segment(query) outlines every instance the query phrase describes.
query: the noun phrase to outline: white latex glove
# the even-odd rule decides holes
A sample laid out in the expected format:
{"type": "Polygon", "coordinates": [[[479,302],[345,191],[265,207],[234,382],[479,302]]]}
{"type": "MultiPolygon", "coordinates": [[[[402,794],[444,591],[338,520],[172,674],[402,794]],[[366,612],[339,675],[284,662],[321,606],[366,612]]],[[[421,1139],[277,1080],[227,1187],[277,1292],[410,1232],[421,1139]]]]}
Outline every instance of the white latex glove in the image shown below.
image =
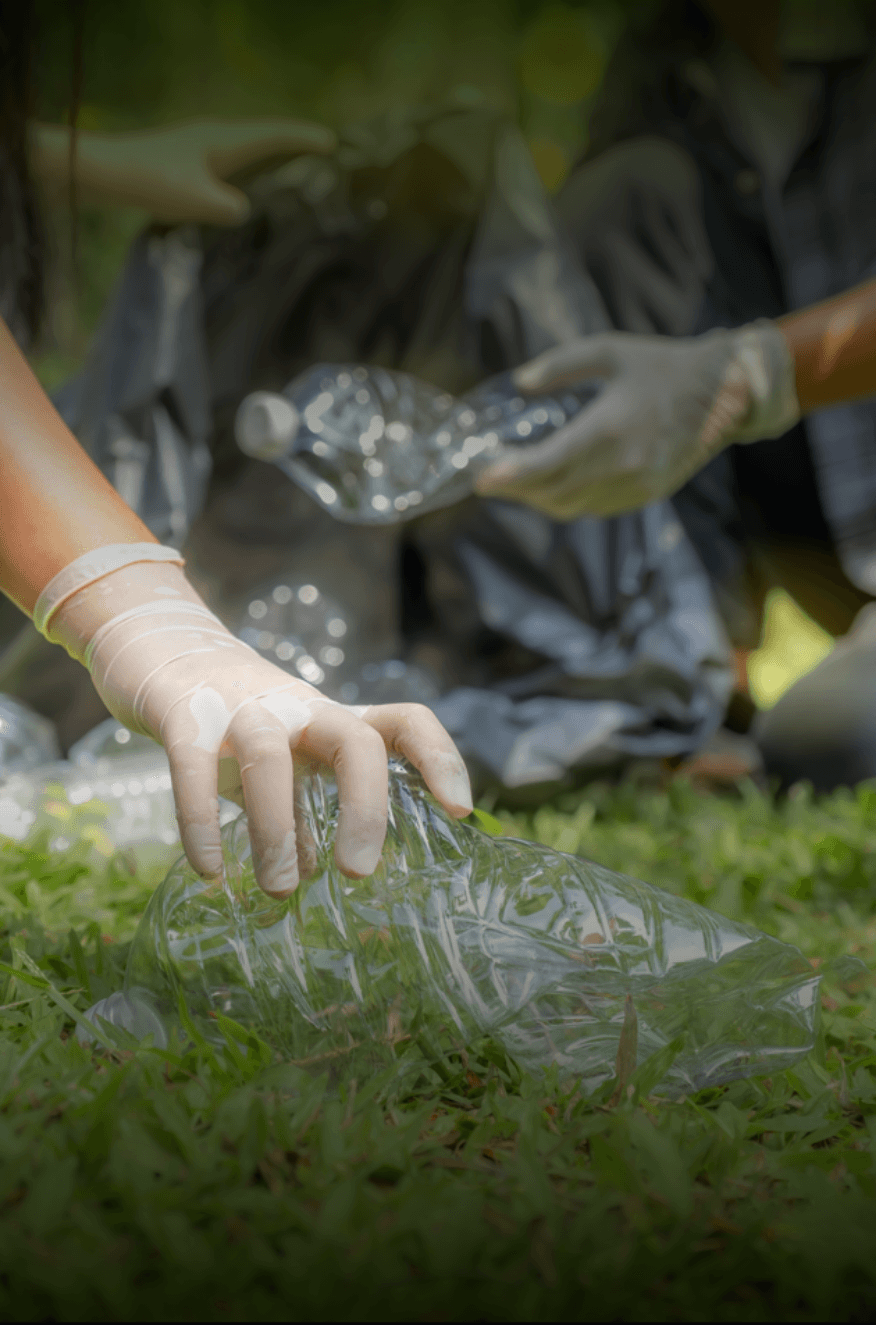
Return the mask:
{"type": "Polygon", "coordinates": [[[453,816],[462,817],[471,812],[471,795],[464,763],[437,718],[422,705],[404,704],[355,709],[334,703],[305,682],[290,677],[233,636],[204,604],[183,574],[178,553],[154,544],[105,547],[79,558],[53,579],[36,604],[34,623],[87,667],[97,690],[112,715],[134,731],[148,735],[166,747],[182,842],[192,866],[206,878],[222,874],[218,792],[242,802],[246,808],[256,876],[261,887],[273,896],[288,896],[313,865],[306,841],[296,834],[293,763],[334,769],[342,807],[334,854],[340,869],[350,877],[365,877],[377,867],[385,834],[388,798],[387,750],[406,757],[420,770],[433,793],[453,816]]]}
{"type": "Polygon", "coordinates": [[[695,338],[644,337],[615,332],[596,335],[552,349],[518,370],[514,380],[521,391],[542,392],[596,377],[606,381],[598,397],[548,439],[529,448],[510,450],[481,474],[476,487],[481,495],[521,501],[559,520],[619,514],[673,494],[711,458],[731,443],[750,442],[781,435],[800,419],[793,358],[785,338],[776,325],[765,320],[734,331],[717,330],[695,338]]]}
{"type": "Polygon", "coordinates": [[[693,329],[714,263],[702,213],[701,187],[696,165],[688,153],[667,139],[651,135],[624,141],[574,170],[556,200],[556,209],[582,261],[601,294],[615,326],[628,332],[685,335],[693,329]]]}

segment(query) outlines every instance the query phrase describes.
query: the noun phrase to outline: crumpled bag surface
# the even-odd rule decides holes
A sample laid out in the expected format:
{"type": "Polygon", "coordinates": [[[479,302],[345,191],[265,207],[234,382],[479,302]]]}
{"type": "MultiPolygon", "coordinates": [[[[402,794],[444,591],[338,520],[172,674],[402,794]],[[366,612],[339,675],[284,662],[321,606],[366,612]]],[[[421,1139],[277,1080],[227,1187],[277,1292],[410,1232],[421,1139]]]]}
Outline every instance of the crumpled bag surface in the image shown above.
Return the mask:
{"type": "Polygon", "coordinates": [[[200,275],[202,255],[199,233],[190,226],[169,231],[147,230],[136,240],[82,371],[53,394],[54,404],[81,444],[127,503],[142,517],[158,540],[179,547],[205,497],[211,468],[208,368],[204,349],[200,275]]]}
{"type": "Polygon", "coordinates": [[[521,1066],[532,1071],[554,1063],[589,1092],[613,1076],[622,1029],[636,1020],[638,1064],[675,1042],[677,1052],[660,1085],[663,1093],[683,1093],[788,1066],[808,1052],[814,1041],[818,978],[799,950],[664,891],[532,842],[489,837],[471,824],[450,821],[413,773],[396,764],[392,769],[390,823],[381,866],[372,877],[352,884],[333,866],[331,847],[338,814],[334,785],[315,777],[308,785],[308,816],[317,856],[316,872],[292,900],[277,902],[255,886],[243,819],[224,829],[227,882],[208,886],[181,860],[154,895],[133,941],[124,989],[86,1014],[99,1027],[102,1018],[164,1045],[173,1026],[214,1041],[240,1043],[242,1032],[224,1019],[256,1032],[285,1057],[314,1068],[359,1071],[426,1025],[452,1027],[463,1044],[490,1035],[521,1066]]]}

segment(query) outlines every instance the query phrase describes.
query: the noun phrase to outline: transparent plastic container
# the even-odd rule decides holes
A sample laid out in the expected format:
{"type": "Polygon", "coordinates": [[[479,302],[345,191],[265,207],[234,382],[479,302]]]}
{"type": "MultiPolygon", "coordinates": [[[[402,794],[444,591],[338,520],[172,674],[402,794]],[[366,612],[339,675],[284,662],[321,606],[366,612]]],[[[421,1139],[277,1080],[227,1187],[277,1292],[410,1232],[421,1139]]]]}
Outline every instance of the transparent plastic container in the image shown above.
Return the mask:
{"type": "Polygon", "coordinates": [[[108,718],[95,727],[71,747],[68,752],[68,761],[77,767],[92,768],[103,759],[113,759],[133,756],[150,755],[166,764],[166,759],[162,751],[151,738],[131,731],[113,718],[108,718]]]}
{"type": "Polygon", "coordinates": [[[487,836],[470,824],[451,821],[410,771],[392,768],[389,830],[381,864],[374,876],[353,884],[338,872],[330,855],[338,814],[335,788],[318,777],[309,783],[307,810],[318,850],[318,870],[289,901],[274,901],[255,886],[243,820],[225,830],[226,883],[208,886],[181,860],[153,896],[134,938],[123,992],[91,1011],[133,1031],[147,1024],[165,1039],[175,1026],[222,1044],[229,1019],[257,1033],[289,1060],[322,1069],[368,1071],[424,1023],[450,1027],[463,1043],[490,1035],[525,1069],[554,1064],[589,1091],[612,1077],[630,995],[638,1026],[638,1064],[680,1036],[684,1043],[660,1086],[664,1093],[682,1093],[790,1065],[809,1051],[814,1042],[818,977],[797,949],[654,887],[534,843],[487,836]]]}
{"type": "Polygon", "coordinates": [[[333,695],[349,666],[350,621],[346,610],[311,583],[301,584],[278,579],[254,591],[246,605],[236,628],[237,636],[274,664],[333,695]]]}
{"type": "MultiPolygon", "coordinates": [[[[68,760],[58,759],[8,776],[0,787],[0,834],[22,842],[35,833],[47,832],[50,850],[66,851],[86,844],[98,862],[125,851],[138,867],[151,872],[167,868],[181,849],[169,763],[164,749],[146,736],[132,733],[112,717],[99,724],[70,749],[68,760]]],[[[220,821],[226,824],[241,813],[237,805],[220,798],[220,821]]]]}
{"type": "Polygon", "coordinates": [[[430,703],[440,695],[436,680],[424,668],[396,659],[362,662],[357,653],[348,610],[311,583],[301,584],[282,579],[263,585],[252,593],[236,626],[236,635],[276,666],[320,688],[324,694],[345,704],[373,704],[409,702],[430,703]]]}
{"type": "Polygon", "coordinates": [[[9,695],[0,694],[0,779],[15,772],[31,769],[60,758],[60,748],[54,724],[34,711],[27,705],[9,695]]]}
{"type": "Polygon", "coordinates": [[[0,789],[0,833],[23,842],[30,834],[48,830],[50,849],[64,852],[85,839],[99,857],[109,858],[118,851],[134,850],[135,858],[145,867],[171,860],[179,849],[179,835],[169,769],[164,751],[157,747],[154,752],[100,758],[88,767],[61,760],[8,779],[0,789]]]}
{"type": "Polygon", "coordinates": [[[245,398],[238,410],[234,430],[239,447],[250,456],[275,463],[337,519],[362,524],[392,524],[461,500],[472,493],[476,474],[504,448],[538,442],[560,428],[598,393],[598,384],[585,383],[548,396],[522,397],[508,372],[490,379],[459,399],[407,374],[373,367],[321,364],[300,375],[280,393],[254,392],[245,398]]]}

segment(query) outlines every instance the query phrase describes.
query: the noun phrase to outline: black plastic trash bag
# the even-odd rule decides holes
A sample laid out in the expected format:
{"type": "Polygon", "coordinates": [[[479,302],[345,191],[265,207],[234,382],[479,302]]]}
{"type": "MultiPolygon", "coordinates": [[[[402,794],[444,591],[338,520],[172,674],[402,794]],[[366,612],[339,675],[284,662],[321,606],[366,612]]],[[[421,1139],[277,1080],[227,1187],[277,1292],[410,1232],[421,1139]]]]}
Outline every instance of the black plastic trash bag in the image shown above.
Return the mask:
{"type": "Polygon", "coordinates": [[[448,817],[412,773],[396,765],[392,771],[389,828],[381,864],[373,877],[351,883],[334,866],[332,852],[338,812],[335,787],[317,778],[310,783],[305,810],[317,853],[316,872],[290,901],[273,901],[255,885],[243,819],[224,831],[227,882],[208,886],[181,860],[153,896],[132,944],[124,990],[95,1005],[86,1016],[100,1028],[101,1018],[165,1045],[172,1030],[236,1046],[253,1030],[288,1060],[355,1073],[376,1065],[419,1028],[450,1027],[465,1045],[492,1036],[519,1065],[532,1071],[554,1064],[589,1092],[613,1076],[623,1027],[628,1055],[640,1065],[660,1051],[667,1057],[657,1085],[665,1093],[684,1093],[789,1066],[813,1048],[819,977],[797,949],[659,889],[532,842],[494,838],[448,817]]]}
{"type": "Polygon", "coordinates": [[[211,428],[208,375],[204,349],[200,283],[201,251],[198,231],[186,228],[167,232],[149,231],[136,241],[83,371],[53,395],[56,406],[82,445],[128,503],[161,541],[180,547],[205,497],[211,464],[208,441],[211,428]]]}

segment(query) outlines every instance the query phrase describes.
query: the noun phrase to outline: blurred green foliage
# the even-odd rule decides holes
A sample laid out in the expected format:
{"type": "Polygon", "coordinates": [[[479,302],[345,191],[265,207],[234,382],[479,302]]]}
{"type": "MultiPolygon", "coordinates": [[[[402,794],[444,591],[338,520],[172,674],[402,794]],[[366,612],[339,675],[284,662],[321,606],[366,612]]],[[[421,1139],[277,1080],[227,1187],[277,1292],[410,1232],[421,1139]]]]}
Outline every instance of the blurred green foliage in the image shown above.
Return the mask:
{"type": "MultiPolygon", "coordinates": [[[[189,115],[310,115],[335,123],[408,101],[439,98],[453,85],[469,84],[512,105],[520,89],[549,102],[567,106],[585,100],[597,86],[605,54],[622,21],[624,5],[617,0],[598,0],[570,5],[534,0],[379,0],[365,4],[336,0],[312,7],[277,0],[154,0],[148,7],[128,0],[87,0],[84,27],[84,124],[109,128],[154,124],[189,115]]],[[[70,0],[38,0],[40,31],[36,72],[40,88],[40,114],[57,121],[66,113],[71,85],[72,22],[70,0]]]]}

